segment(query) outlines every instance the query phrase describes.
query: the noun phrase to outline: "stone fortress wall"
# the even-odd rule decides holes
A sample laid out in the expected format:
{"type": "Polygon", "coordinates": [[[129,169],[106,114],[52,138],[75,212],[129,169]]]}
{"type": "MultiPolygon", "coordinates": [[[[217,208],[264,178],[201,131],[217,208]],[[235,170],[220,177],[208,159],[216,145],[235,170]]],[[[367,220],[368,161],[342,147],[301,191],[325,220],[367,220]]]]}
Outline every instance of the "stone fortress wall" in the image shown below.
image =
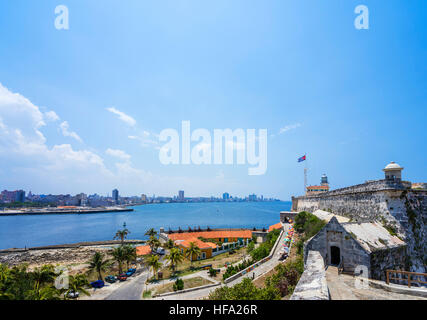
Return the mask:
{"type": "Polygon", "coordinates": [[[407,243],[407,270],[418,272],[426,272],[427,258],[426,240],[427,236],[427,189],[411,189],[411,183],[406,181],[385,179],[381,180],[369,181],[365,183],[335,190],[316,195],[296,197],[292,197],[292,210],[297,212],[304,211],[313,212],[318,209],[331,212],[335,214],[350,218],[352,222],[366,222],[379,221],[390,233],[395,233],[407,243]]]}

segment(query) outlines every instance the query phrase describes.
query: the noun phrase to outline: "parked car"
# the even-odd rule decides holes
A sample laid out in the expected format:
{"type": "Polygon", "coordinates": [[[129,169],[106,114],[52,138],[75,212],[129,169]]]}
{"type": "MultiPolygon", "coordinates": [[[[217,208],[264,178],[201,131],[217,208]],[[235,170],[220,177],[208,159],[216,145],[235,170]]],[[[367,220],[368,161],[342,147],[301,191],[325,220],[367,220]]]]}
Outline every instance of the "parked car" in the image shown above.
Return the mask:
{"type": "Polygon", "coordinates": [[[125,273],[127,277],[129,277],[133,275],[136,271],[136,269],[130,269],[125,273]]]}
{"type": "Polygon", "coordinates": [[[93,288],[101,288],[105,285],[104,281],[100,280],[98,280],[90,283],[93,288]]]}
{"type": "Polygon", "coordinates": [[[158,249],[154,250],[154,252],[160,255],[164,255],[165,253],[165,249],[163,248],[156,248],[158,249]]]}
{"type": "Polygon", "coordinates": [[[79,296],[79,292],[70,291],[67,295],[68,298],[72,298],[72,299],[80,297],[79,296]]]}
{"type": "Polygon", "coordinates": [[[117,277],[119,281],[126,281],[127,280],[127,276],[124,272],[123,274],[121,274],[117,277]]]}
{"type": "Polygon", "coordinates": [[[105,281],[109,283],[115,283],[117,281],[117,277],[116,277],[112,275],[109,275],[105,277],[105,281]]]}

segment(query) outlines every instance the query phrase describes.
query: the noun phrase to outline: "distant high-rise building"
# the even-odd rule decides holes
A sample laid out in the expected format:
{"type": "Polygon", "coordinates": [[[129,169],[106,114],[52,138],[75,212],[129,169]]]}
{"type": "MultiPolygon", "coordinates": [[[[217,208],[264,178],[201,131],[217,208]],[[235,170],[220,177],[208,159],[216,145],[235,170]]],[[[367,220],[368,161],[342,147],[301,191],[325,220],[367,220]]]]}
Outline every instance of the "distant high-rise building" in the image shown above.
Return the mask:
{"type": "Polygon", "coordinates": [[[112,198],[115,203],[118,203],[119,199],[119,191],[116,189],[115,188],[112,192],[112,198]]]}
{"type": "Polygon", "coordinates": [[[25,202],[25,191],[21,190],[12,191],[4,190],[3,192],[2,190],[0,197],[1,201],[6,202],[25,202]]]}
{"type": "Polygon", "coordinates": [[[15,190],[15,201],[18,202],[25,202],[25,191],[21,190],[17,190],[16,192],[15,190]]]}
{"type": "Polygon", "coordinates": [[[144,203],[148,202],[147,201],[147,196],[144,194],[142,194],[141,197],[141,201],[144,203]]]}
{"type": "Polygon", "coordinates": [[[230,197],[229,193],[225,192],[224,194],[223,192],[223,200],[229,200],[230,198],[230,197]]]}
{"type": "Polygon", "coordinates": [[[181,189],[178,193],[178,200],[183,201],[184,199],[184,191],[182,190],[181,189]]]}
{"type": "Polygon", "coordinates": [[[248,200],[251,201],[257,201],[257,197],[256,194],[251,194],[250,196],[249,194],[248,200]]]}

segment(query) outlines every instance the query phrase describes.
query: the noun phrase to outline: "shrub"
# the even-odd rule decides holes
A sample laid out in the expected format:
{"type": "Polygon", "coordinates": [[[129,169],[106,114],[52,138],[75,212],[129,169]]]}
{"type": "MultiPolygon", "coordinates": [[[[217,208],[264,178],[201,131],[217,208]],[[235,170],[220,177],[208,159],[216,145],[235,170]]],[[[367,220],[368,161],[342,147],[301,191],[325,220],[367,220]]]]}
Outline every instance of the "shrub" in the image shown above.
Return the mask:
{"type": "Polygon", "coordinates": [[[215,277],[217,275],[218,271],[218,269],[213,269],[212,266],[209,270],[209,274],[211,277],[215,277]]]}
{"type": "Polygon", "coordinates": [[[185,289],[184,288],[184,281],[182,279],[178,278],[175,282],[173,286],[173,290],[176,291],[185,289]]]}

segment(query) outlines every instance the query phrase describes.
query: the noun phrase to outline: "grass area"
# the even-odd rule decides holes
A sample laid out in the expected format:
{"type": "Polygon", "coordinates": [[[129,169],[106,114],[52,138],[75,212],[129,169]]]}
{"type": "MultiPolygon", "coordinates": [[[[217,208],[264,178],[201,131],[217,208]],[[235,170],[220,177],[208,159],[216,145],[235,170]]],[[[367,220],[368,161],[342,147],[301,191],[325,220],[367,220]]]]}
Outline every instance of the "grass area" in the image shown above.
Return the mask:
{"type": "MultiPolygon", "coordinates": [[[[195,278],[191,278],[183,280],[184,284],[184,290],[210,284],[214,283],[202,277],[193,277],[195,278]]],[[[159,285],[155,290],[155,294],[160,294],[174,291],[173,288],[174,282],[171,282],[164,285],[159,285]]]]}
{"type": "Polygon", "coordinates": [[[178,270],[172,276],[172,271],[167,267],[162,268],[160,271],[163,272],[163,278],[166,279],[173,277],[180,277],[200,271],[201,270],[196,268],[206,265],[211,264],[214,269],[223,268],[227,262],[233,264],[241,260],[246,256],[247,252],[246,246],[238,249],[234,249],[235,253],[231,254],[228,252],[223,253],[208,259],[193,261],[192,268],[190,260],[184,259],[182,263],[178,265],[178,270]]]}
{"type": "Polygon", "coordinates": [[[147,290],[149,291],[144,291],[142,297],[143,299],[147,299],[152,297],[152,293],[151,290],[147,290]]]}

